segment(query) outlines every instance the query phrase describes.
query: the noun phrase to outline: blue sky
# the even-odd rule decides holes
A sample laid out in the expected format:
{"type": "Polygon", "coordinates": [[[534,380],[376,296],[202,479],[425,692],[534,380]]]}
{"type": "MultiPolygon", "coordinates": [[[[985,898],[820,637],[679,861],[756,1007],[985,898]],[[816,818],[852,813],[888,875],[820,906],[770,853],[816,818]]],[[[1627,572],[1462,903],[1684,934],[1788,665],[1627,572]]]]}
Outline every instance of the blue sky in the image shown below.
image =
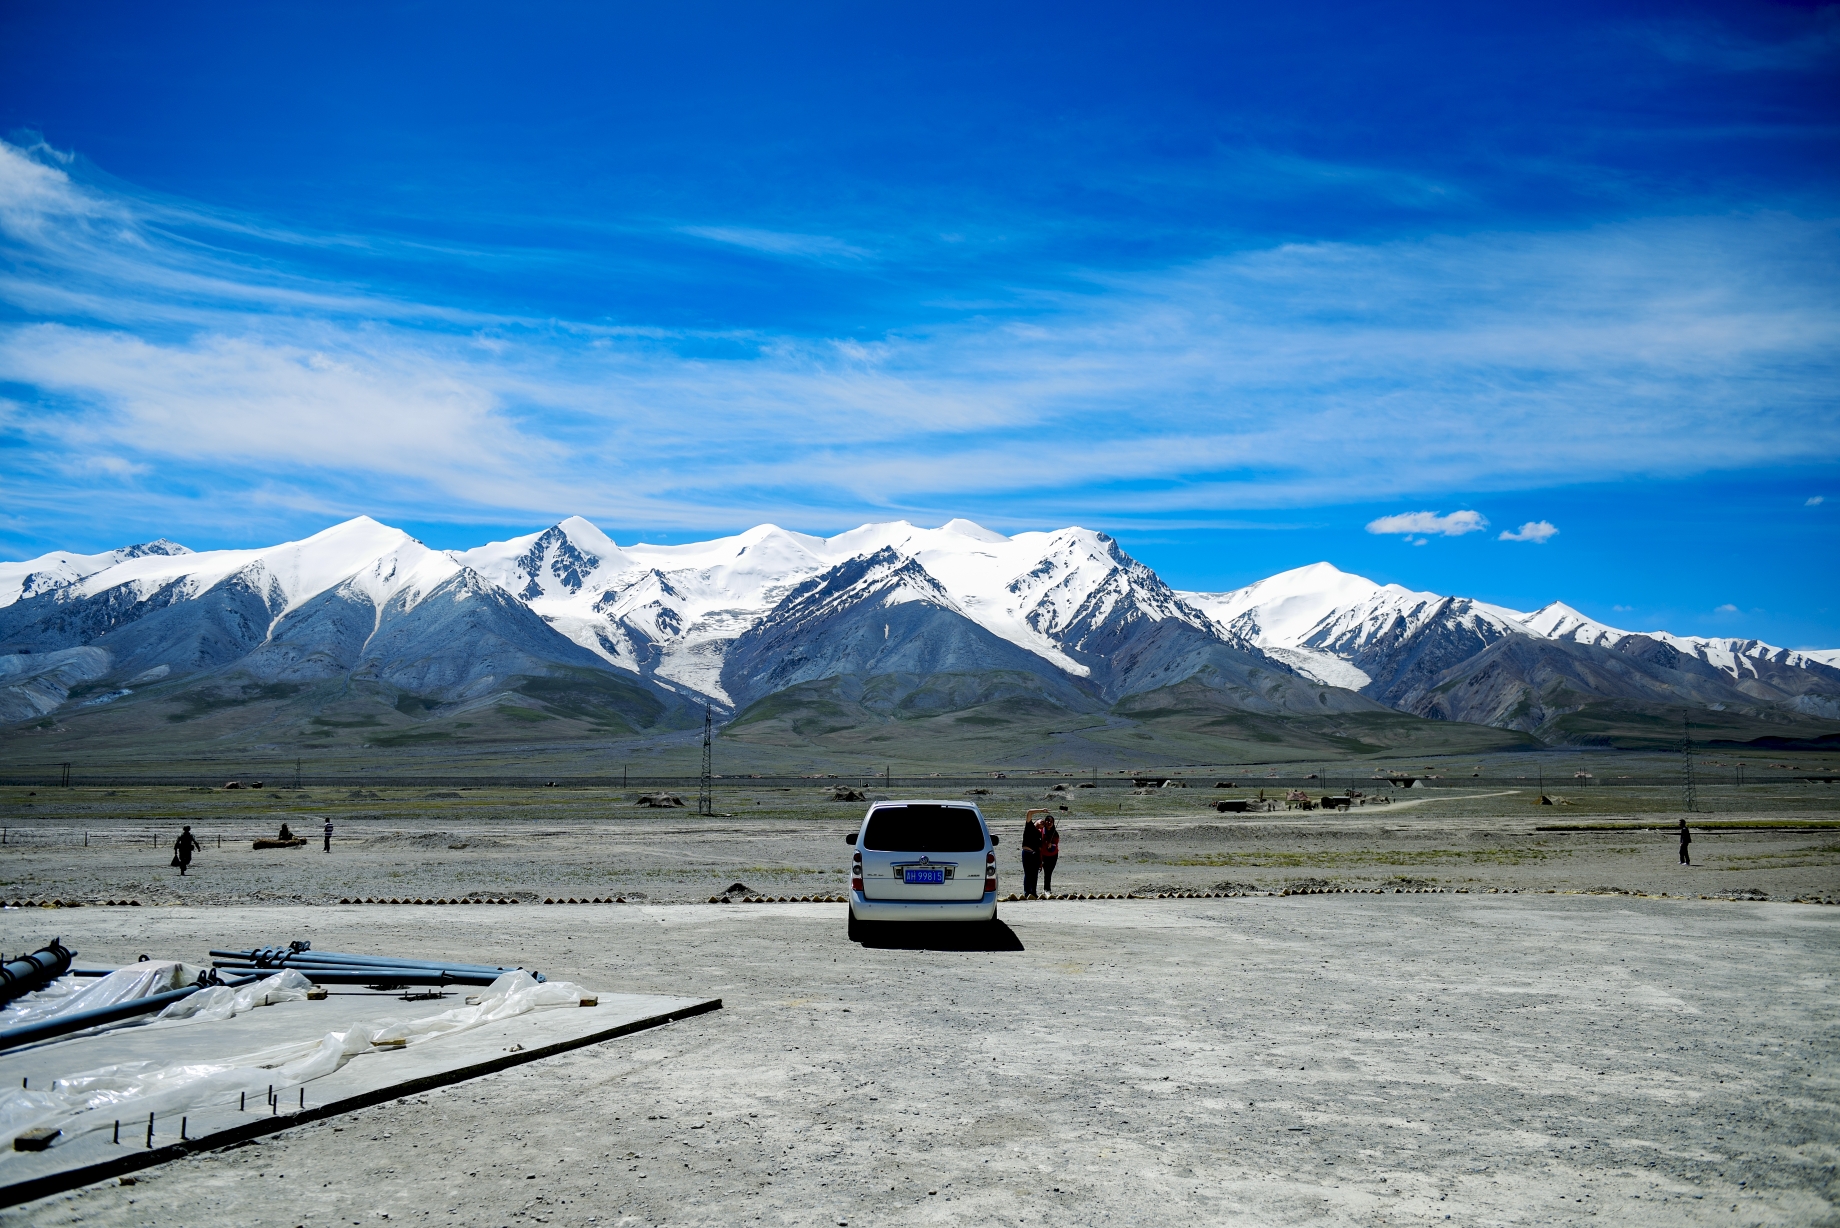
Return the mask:
{"type": "Polygon", "coordinates": [[[444,546],[473,544],[582,513],[622,539],[683,540],[770,522],[826,534],[869,520],[968,517],[1007,531],[1078,523],[1110,531],[1179,587],[1226,588],[1321,557],[1376,578],[1530,607],[1558,597],[1619,626],[1755,636],[1794,646],[1840,645],[1839,539],[1840,7],[1797,4],[1318,5],[641,6],[412,4],[169,7],[8,5],[0,32],[0,555],[99,548],[163,533],[195,547],[273,542],[364,511],[444,546]],[[1370,533],[1390,516],[1463,513],[1439,532],[1370,533]]]}

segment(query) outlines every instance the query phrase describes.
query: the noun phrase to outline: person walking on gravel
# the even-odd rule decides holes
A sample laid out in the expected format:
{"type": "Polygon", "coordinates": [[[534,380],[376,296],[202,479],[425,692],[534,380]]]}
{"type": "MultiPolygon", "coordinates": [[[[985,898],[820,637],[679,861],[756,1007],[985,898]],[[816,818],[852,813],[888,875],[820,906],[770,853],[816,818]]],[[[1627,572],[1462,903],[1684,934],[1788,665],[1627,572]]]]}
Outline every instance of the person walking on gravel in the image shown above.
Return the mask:
{"type": "Polygon", "coordinates": [[[1679,822],[1678,830],[1679,842],[1679,864],[1688,866],[1692,864],[1690,860],[1689,846],[1692,841],[1686,819],[1682,818],[1679,822]]]}
{"type": "Polygon", "coordinates": [[[203,847],[193,834],[191,828],[188,824],[174,843],[174,864],[179,868],[182,876],[186,875],[194,853],[203,847]]]}
{"type": "Polygon", "coordinates": [[[324,852],[329,853],[331,841],[334,829],[334,823],[328,818],[325,822],[323,827],[324,843],[324,852]]]}
{"type": "Polygon", "coordinates": [[[1025,897],[1034,897],[1037,892],[1037,881],[1041,858],[1041,830],[1035,821],[1034,815],[1048,813],[1042,810],[1029,810],[1025,815],[1021,855],[1023,869],[1025,897]]]}
{"type": "Polygon", "coordinates": [[[1058,860],[1060,842],[1058,829],[1051,815],[1042,819],[1041,830],[1041,848],[1042,892],[1046,895],[1052,895],[1052,876],[1058,860]]]}

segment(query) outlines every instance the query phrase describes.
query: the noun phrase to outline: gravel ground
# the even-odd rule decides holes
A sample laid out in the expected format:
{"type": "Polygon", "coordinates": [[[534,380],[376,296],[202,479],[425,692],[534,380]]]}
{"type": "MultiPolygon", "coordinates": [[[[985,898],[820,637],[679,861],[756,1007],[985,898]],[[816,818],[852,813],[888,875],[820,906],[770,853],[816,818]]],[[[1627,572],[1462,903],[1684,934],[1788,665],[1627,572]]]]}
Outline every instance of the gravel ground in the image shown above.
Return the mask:
{"type": "MultiPolygon", "coordinates": [[[[618,796],[560,791],[397,791],[372,797],[259,797],[149,789],[117,795],[76,789],[16,801],[0,843],[0,900],[139,900],[144,904],[335,903],[342,898],[605,898],[658,902],[702,901],[737,882],[779,897],[843,891],[849,850],[841,837],[861,819],[862,802],[822,804],[787,791],[720,796],[724,818],[636,809],[618,796]],[[169,867],[171,844],[182,823],[192,824],[206,846],[184,879],[169,867]],[[311,842],[301,849],[253,851],[251,837],[274,834],[283,820],[311,842]],[[320,825],[330,815],[337,826],[332,854],[321,852],[320,825]]],[[[1266,890],[1302,884],[1366,887],[1403,883],[1489,889],[1638,892],[1651,895],[1745,894],[1769,899],[1840,898],[1840,813],[1827,809],[1729,811],[1693,820],[1832,824],[1802,831],[1698,827],[1692,868],[1679,867],[1671,831],[1539,831],[1540,826],[1628,821],[1671,822],[1677,814],[1532,809],[1519,794],[1450,791],[1342,813],[1217,814],[1194,799],[1075,791],[1061,820],[1064,851],[1054,884],[1064,892],[1207,890],[1223,883],[1266,890]]],[[[1005,891],[1019,887],[1016,841],[1024,808],[1045,803],[1039,789],[978,798],[1009,844],[1000,849],[1005,891]]],[[[1651,800],[1636,790],[1618,790],[1612,802],[1651,800]]]]}
{"type": "Polygon", "coordinates": [[[1,1213],[0,1223],[319,1225],[938,1224],[1396,1223],[1837,1224],[1840,911],[1819,906],[1571,896],[1392,895],[1040,903],[1004,909],[1004,925],[906,946],[849,944],[838,905],[453,908],[183,907],[0,914],[6,946],[17,949],[51,918],[88,961],[197,953],[230,937],[526,961],[598,988],[723,996],[725,1010],[331,1121],[1,1213]]]}

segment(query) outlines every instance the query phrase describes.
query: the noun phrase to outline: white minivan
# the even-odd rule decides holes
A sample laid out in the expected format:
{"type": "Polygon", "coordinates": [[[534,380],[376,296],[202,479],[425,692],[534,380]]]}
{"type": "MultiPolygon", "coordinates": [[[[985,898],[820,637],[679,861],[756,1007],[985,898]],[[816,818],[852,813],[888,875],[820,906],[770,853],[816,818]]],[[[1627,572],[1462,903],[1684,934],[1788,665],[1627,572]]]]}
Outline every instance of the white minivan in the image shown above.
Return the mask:
{"type": "Polygon", "coordinates": [[[850,937],[860,937],[860,924],[887,921],[987,922],[996,919],[997,889],[996,843],[977,805],[960,801],[896,800],[874,803],[858,830],[845,838],[856,847],[852,867],[849,918],[850,937]]]}

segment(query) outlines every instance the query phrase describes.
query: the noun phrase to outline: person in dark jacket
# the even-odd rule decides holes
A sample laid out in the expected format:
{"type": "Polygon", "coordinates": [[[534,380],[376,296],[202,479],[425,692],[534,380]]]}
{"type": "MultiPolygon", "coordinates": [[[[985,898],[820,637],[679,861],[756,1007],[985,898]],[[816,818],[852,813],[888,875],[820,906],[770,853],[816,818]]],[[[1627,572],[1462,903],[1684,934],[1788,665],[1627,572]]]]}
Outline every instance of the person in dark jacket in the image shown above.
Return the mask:
{"type": "Polygon", "coordinates": [[[1046,810],[1029,810],[1025,816],[1021,855],[1023,868],[1025,897],[1034,897],[1037,892],[1037,881],[1040,862],[1041,830],[1033,818],[1037,814],[1046,814],[1046,810]]]}
{"type": "Polygon", "coordinates": [[[174,864],[179,867],[182,877],[186,875],[194,853],[203,847],[193,834],[191,828],[188,824],[174,843],[174,864]]]}
{"type": "Polygon", "coordinates": [[[324,852],[329,853],[334,827],[333,821],[329,818],[325,821],[323,830],[324,840],[324,852]]]}
{"type": "Polygon", "coordinates": [[[1678,832],[1679,840],[1679,864],[1691,866],[1689,850],[1691,838],[1686,819],[1682,818],[1679,822],[1678,832]]]}
{"type": "Polygon", "coordinates": [[[1041,827],[1041,854],[1042,888],[1043,894],[1052,895],[1052,876],[1058,860],[1060,838],[1052,815],[1043,819],[1041,827]]]}

